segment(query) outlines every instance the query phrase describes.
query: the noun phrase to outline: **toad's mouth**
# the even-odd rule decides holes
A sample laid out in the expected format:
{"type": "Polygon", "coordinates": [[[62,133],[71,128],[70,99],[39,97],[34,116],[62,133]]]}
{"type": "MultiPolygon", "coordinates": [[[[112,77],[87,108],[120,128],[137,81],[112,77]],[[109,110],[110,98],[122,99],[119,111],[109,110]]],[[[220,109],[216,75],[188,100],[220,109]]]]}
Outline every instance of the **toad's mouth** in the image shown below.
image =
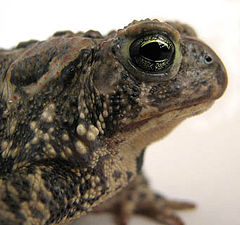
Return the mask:
{"type": "Polygon", "coordinates": [[[164,128],[168,123],[173,123],[173,121],[181,121],[188,117],[197,115],[202,113],[208,109],[213,105],[214,101],[205,100],[201,103],[193,104],[185,104],[184,106],[176,107],[157,113],[158,112],[151,113],[148,115],[141,116],[138,120],[122,126],[122,132],[129,132],[134,131],[137,129],[139,129],[144,126],[150,121],[154,121],[156,122],[155,126],[157,126],[161,124],[164,124],[164,128]]]}

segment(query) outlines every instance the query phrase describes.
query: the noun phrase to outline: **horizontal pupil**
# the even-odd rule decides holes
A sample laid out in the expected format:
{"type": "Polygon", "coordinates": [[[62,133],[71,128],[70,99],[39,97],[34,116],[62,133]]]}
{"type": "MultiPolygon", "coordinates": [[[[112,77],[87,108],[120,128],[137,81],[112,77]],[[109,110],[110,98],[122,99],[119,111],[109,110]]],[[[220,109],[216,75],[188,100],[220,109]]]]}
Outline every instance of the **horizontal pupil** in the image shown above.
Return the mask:
{"type": "Polygon", "coordinates": [[[161,61],[167,59],[169,59],[169,57],[171,54],[171,50],[167,48],[167,46],[160,42],[156,41],[154,41],[141,46],[139,50],[140,55],[150,60],[155,61],[161,61]]]}

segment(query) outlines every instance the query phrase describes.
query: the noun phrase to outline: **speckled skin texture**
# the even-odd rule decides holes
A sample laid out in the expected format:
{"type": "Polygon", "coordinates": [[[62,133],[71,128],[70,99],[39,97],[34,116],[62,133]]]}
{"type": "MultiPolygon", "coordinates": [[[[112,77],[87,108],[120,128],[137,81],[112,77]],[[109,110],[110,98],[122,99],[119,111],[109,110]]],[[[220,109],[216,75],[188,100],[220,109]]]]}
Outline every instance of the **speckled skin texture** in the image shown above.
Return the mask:
{"type": "Polygon", "coordinates": [[[141,172],[144,150],[147,145],[164,137],[185,118],[201,113],[210,107],[214,101],[222,95],[226,87],[227,81],[226,72],[220,60],[212,50],[197,38],[193,29],[177,22],[162,23],[157,20],[133,21],[123,29],[112,32],[105,36],[95,31],[89,31],[85,33],[58,32],[46,41],[35,41],[23,42],[13,49],[7,50],[0,49],[0,225],[23,225],[68,224],[71,220],[93,210],[118,212],[117,222],[122,225],[127,224],[127,220],[132,213],[140,213],[166,224],[180,225],[184,223],[169,210],[192,207],[192,204],[171,202],[153,193],[149,188],[141,172]],[[170,65],[156,73],[145,71],[132,62],[128,47],[137,39],[152,33],[160,34],[170,40],[174,47],[174,54],[170,65]]]}

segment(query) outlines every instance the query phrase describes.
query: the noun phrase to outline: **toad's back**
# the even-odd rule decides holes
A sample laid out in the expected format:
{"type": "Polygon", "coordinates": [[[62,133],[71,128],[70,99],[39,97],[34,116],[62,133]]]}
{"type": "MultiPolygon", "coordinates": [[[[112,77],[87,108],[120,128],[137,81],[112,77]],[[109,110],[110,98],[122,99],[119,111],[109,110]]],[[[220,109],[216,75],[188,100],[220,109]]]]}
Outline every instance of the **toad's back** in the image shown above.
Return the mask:
{"type": "MultiPolygon", "coordinates": [[[[215,99],[219,98],[225,90],[227,81],[225,69],[220,60],[210,48],[197,39],[195,32],[189,26],[171,22],[163,23],[156,20],[135,21],[123,29],[104,36],[95,31],[74,34],[69,31],[57,33],[46,41],[35,41],[23,42],[11,50],[0,50],[0,224],[7,225],[25,225],[64,224],[92,210],[101,203],[106,202],[97,211],[118,211],[121,207],[120,223],[124,224],[128,216],[134,212],[146,214],[159,222],[176,225],[183,224],[179,218],[167,212],[174,205],[162,198],[157,197],[148,187],[141,173],[144,149],[149,144],[163,137],[185,118],[202,112],[211,106],[215,99]],[[111,201],[105,201],[114,196],[111,201]],[[160,202],[162,209],[158,208],[160,202]]],[[[179,202],[178,207],[183,208],[192,205],[179,202]]]]}

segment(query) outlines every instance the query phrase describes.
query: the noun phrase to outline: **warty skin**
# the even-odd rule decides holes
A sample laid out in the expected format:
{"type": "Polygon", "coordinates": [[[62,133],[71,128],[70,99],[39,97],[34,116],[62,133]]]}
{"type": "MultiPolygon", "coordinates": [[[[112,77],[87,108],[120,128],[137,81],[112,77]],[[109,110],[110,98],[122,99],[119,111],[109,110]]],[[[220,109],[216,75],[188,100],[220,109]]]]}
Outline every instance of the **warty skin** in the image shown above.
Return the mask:
{"type": "MultiPolygon", "coordinates": [[[[134,21],[123,29],[112,32],[105,36],[95,31],[89,31],[85,33],[58,32],[46,41],[38,41],[22,42],[15,48],[8,50],[0,50],[0,197],[0,225],[22,225],[67,224],[73,219],[85,214],[125,189],[130,184],[134,183],[141,175],[143,151],[149,144],[164,137],[183,120],[206,110],[223,94],[227,84],[226,71],[220,59],[208,46],[198,39],[193,29],[177,22],[163,22],[148,20],[134,21]],[[158,59],[156,64],[147,59],[148,53],[143,52],[144,43],[159,42],[170,59],[158,59]],[[134,51],[140,52],[144,57],[133,59],[131,49],[135,40],[139,40],[134,51]],[[140,59],[143,63],[138,65],[140,59]]],[[[166,219],[167,215],[159,221],[177,225],[184,223],[174,217],[166,219]]],[[[137,210],[137,206],[130,214],[137,210]]]]}

